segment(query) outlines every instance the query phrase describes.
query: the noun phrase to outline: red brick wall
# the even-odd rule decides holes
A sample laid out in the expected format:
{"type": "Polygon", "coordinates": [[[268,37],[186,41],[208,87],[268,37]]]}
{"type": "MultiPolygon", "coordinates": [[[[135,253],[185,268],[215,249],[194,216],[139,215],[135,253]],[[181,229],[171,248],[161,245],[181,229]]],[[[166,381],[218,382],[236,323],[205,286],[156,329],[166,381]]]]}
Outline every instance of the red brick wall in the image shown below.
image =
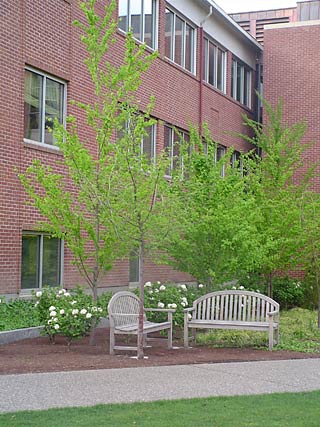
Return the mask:
{"type": "MultiPolygon", "coordinates": [[[[50,165],[57,171],[63,171],[63,167],[59,163],[61,155],[50,148],[40,147],[23,142],[24,96],[24,66],[28,65],[65,80],[67,84],[68,102],[72,99],[88,102],[92,99],[92,86],[89,75],[83,62],[86,55],[85,50],[79,39],[79,31],[70,24],[75,19],[82,19],[77,0],[19,0],[15,2],[8,0],[1,0],[0,5],[0,52],[1,56],[0,69],[0,95],[1,101],[0,126],[0,293],[17,293],[20,289],[21,263],[21,238],[23,230],[36,230],[36,224],[40,217],[39,213],[33,208],[25,205],[26,195],[17,178],[15,169],[23,171],[35,157],[50,165]]],[[[166,122],[187,130],[189,122],[199,125],[199,100],[200,86],[199,65],[200,57],[198,48],[197,59],[197,75],[195,76],[164,58],[164,19],[165,1],[160,0],[159,47],[160,56],[143,77],[143,84],[137,96],[142,108],[148,103],[151,94],[156,98],[154,116],[166,122]]],[[[204,85],[203,96],[203,119],[207,121],[215,139],[226,146],[235,145],[238,150],[249,148],[225,132],[227,131],[244,131],[242,124],[242,114],[250,112],[230,97],[230,72],[228,72],[226,96],[208,85],[204,85]]],[[[161,280],[186,281],[192,279],[187,275],[176,272],[167,267],[161,267],[148,262],[146,266],[145,276],[146,280],[161,280]]],[[[112,271],[107,274],[103,284],[107,286],[128,284],[129,276],[128,262],[118,262],[112,271]]],[[[64,284],[68,287],[76,283],[84,283],[74,266],[70,265],[71,256],[66,249],[64,261],[64,284]]],[[[77,116],[81,137],[94,153],[94,139],[85,125],[83,113],[78,111],[75,107],[68,106],[68,112],[77,116]]],[[[116,45],[111,47],[110,56],[115,63],[120,63],[123,53],[124,36],[118,32],[116,45]]],[[[161,148],[163,141],[163,124],[160,123],[157,132],[157,149],[161,148]]],[[[98,6],[102,12],[105,1],[100,0],[98,6]]],[[[228,71],[231,66],[229,52],[228,71]]]]}
{"type": "MultiPolygon", "coordinates": [[[[320,130],[320,87],[319,83],[320,77],[320,58],[319,53],[320,25],[307,25],[303,26],[294,26],[286,28],[270,29],[265,31],[264,64],[264,96],[274,107],[282,96],[283,100],[283,117],[284,123],[290,125],[303,121],[307,124],[307,131],[303,143],[315,141],[315,145],[306,152],[304,167],[301,174],[314,162],[320,160],[320,148],[319,144],[320,130]]],[[[314,190],[320,191],[319,179],[314,181],[314,190]]]]}

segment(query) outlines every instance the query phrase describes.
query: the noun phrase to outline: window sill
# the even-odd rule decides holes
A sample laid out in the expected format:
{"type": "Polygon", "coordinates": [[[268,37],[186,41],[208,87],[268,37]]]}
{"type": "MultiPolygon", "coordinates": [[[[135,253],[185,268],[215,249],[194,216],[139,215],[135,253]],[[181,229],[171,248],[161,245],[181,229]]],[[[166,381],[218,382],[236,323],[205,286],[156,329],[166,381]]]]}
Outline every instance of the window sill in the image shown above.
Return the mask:
{"type": "Polygon", "coordinates": [[[194,79],[198,80],[197,76],[196,71],[193,72],[188,70],[182,66],[178,64],[169,58],[165,56],[162,56],[162,59],[167,63],[173,66],[180,71],[183,72],[189,76],[194,78],[194,79]]]}
{"type": "MultiPolygon", "coordinates": [[[[146,44],[140,40],[134,37],[133,36],[133,40],[139,45],[145,45],[146,52],[153,53],[156,51],[158,51],[158,46],[152,47],[146,44]]],[[[119,28],[117,28],[117,33],[124,38],[126,38],[127,34],[127,32],[119,28]]]]}
{"type": "Polygon", "coordinates": [[[40,143],[39,142],[27,139],[23,139],[24,147],[34,149],[36,150],[54,154],[61,156],[62,156],[62,152],[60,151],[59,147],[51,145],[40,143]]]}

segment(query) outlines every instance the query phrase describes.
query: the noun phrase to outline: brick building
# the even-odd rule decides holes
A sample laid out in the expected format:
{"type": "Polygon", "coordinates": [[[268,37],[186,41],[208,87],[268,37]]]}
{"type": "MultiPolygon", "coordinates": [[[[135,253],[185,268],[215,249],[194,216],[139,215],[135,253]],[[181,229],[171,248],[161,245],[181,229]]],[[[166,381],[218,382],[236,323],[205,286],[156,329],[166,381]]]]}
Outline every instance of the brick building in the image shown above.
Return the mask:
{"type": "MultiPolygon", "coordinates": [[[[1,0],[0,5],[0,45],[1,49],[0,84],[1,111],[0,122],[0,294],[14,295],[27,293],[46,284],[70,286],[83,281],[71,263],[71,257],[63,242],[39,232],[36,226],[39,214],[33,207],[26,205],[26,195],[17,177],[17,171],[23,171],[36,157],[61,172],[61,155],[47,129],[47,117],[57,117],[63,122],[68,114],[77,115],[82,138],[90,142],[90,134],[79,111],[69,104],[70,99],[88,102],[93,93],[89,75],[83,62],[86,54],[79,38],[79,30],[71,24],[74,19],[83,19],[76,0],[1,0]]],[[[232,146],[238,151],[247,151],[250,147],[224,131],[247,132],[242,122],[243,113],[255,118],[256,102],[254,96],[256,66],[262,51],[260,44],[237,24],[211,0],[118,0],[118,13],[122,18],[116,37],[117,43],[111,47],[110,56],[115,64],[120,63],[123,54],[125,33],[128,27],[132,27],[136,38],[159,52],[159,56],[150,69],[143,77],[143,83],[137,95],[142,111],[152,94],[156,99],[153,115],[159,120],[150,137],[148,150],[154,155],[172,140],[173,126],[187,133],[189,122],[198,125],[205,121],[221,149],[232,146]]],[[[117,263],[100,284],[101,288],[127,286],[135,279],[135,266],[125,261],[117,263]]],[[[165,266],[158,266],[148,262],[145,267],[145,280],[191,281],[191,277],[165,266]]],[[[102,13],[106,0],[98,0],[97,7],[102,13]]]]}

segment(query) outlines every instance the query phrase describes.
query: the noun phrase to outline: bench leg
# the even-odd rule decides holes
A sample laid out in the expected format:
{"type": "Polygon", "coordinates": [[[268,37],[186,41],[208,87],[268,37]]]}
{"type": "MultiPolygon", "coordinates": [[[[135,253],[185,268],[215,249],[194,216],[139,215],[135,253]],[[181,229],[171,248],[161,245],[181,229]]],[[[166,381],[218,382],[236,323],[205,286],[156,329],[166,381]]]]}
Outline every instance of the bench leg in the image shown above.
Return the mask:
{"type": "Polygon", "coordinates": [[[192,331],[192,341],[194,345],[196,341],[196,328],[193,328],[192,331]]]}
{"type": "Polygon", "coordinates": [[[184,347],[187,348],[189,347],[189,343],[188,330],[188,326],[185,322],[184,327],[184,347]]]}
{"type": "Polygon", "coordinates": [[[110,352],[109,350],[110,355],[114,355],[115,338],[115,336],[113,328],[110,328],[110,352]]]}
{"type": "Polygon", "coordinates": [[[269,331],[269,344],[268,348],[270,352],[271,351],[273,347],[273,328],[270,328],[269,331]]]}
{"type": "Polygon", "coordinates": [[[279,325],[277,329],[276,328],[275,339],[275,343],[278,344],[279,344],[279,325]]]}

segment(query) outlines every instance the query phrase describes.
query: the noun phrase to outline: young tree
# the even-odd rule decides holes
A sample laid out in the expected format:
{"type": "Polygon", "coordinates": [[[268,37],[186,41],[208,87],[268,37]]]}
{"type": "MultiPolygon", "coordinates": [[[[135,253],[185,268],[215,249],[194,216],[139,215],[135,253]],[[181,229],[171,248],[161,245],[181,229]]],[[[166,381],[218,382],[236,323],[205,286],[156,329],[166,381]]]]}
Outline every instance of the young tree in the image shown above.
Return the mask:
{"type": "Polygon", "coordinates": [[[257,147],[262,151],[262,156],[257,158],[250,175],[249,191],[253,193],[255,200],[255,214],[254,222],[260,236],[259,243],[260,250],[258,271],[262,274],[268,289],[268,295],[272,297],[273,287],[273,277],[278,274],[291,271],[298,266],[300,250],[302,246],[302,232],[300,218],[300,207],[302,198],[307,185],[313,173],[313,167],[304,173],[303,168],[304,161],[303,156],[309,145],[302,142],[306,127],[304,123],[297,123],[290,127],[284,125],[282,115],[282,102],[279,103],[275,110],[265,101],[263,101],[264,110],[267,118],[263,126],[245,117],[245,122],[254,132],[253,138],[242,135],[242,137],[257,147]]]}
{"type": "Polygon", "coordinates": [[[190,134],[191,146],[195,146],[198,150],[186,150],[183,159],[184,179],[177,178],[174,182],[172,196],[176,200],[178,207],[172,221],[176,222],[173,233],[169,234],[165,242],[165,251],[171,256],[167,261],[179,270],[187,272],[200,281],[212,286],[226,281],[235,279],[242,270],[254,270],[257,257],[257,231],[253,220],[255,199],[252,194],[247,192],[247,177],[243,173],[243,169],[250,160],[245,157],[239,159],[231,165],[231,158],[235,159],[231,148],[221,159],[217,160],[217,146],[207,133],[205,140],[206,150],[202,149],[202,141],[196,129],[192,129],[190,134]]]}

